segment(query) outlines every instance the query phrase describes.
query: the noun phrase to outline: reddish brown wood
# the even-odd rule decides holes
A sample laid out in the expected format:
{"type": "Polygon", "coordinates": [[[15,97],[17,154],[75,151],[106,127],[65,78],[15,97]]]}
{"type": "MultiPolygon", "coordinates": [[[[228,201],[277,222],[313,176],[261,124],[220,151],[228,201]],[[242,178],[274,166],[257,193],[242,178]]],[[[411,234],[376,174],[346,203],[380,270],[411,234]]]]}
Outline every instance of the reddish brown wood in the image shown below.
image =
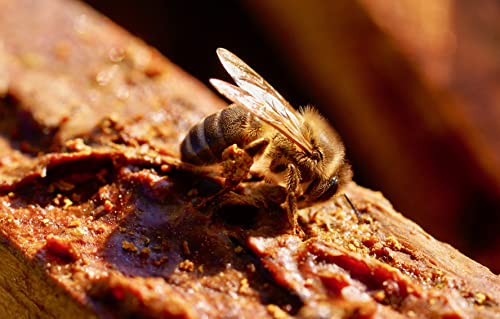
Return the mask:
{"type": "Polygon", "coordinates": [[[22,318],[89,317],[115,318],[120,317],[193,318],[212,317],[257,318],[380,317],[473,317],[496,318],[500,312],[500,281],[488,269],[427,234],[418,226],[398,213],[382,195],[351,183],[344,190],[359,211],[353,210],[342,197],[300,210],[299,217],[305,237],[295,236],[280,205],[286,195],[280,186],[250,182],[203,208],[195,205],[208,193],[217,189],[218,178],[197,175],[177,161],[177,150],[180,139],[194,123],[223,105],[213,94],[156,52],[103,17],[78,2],[55,0],[27,1],[0,1],[0,37],[3,41],[0,57],[0,83],[5,83],[0,108],[2,113],[0,145],[0,260],[0,308],[3,313],[22,318]]]}

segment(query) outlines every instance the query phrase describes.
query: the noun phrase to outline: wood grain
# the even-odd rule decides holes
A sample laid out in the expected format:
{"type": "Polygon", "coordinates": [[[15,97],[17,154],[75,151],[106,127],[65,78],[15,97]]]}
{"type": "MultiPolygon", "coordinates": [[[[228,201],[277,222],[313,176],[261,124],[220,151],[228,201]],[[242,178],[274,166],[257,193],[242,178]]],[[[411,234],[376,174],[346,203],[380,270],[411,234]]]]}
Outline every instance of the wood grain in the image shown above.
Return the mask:
{"type": "Polygon", "coordinates": [[[100,15],[78,2],[57,0],[0,2],[0,36],[2,43],[1,83],[7,83],[0,109],[5,120],[1,121],[0,206],[1,262],[0,271],[0,308],[6,315],[29,318],[80,317],[120,318],[125,317],[170,318],[277,318],[360,317],[472,317],[495,318],[500,312],[500,281],[488,269],[434,238],[397,212],[381,194],[351,183],[343,190],[354,203],[357,212],[340,197],[300,210],[299,219],[306,236],[294,236],[281,204],[285,198],[284,188],[262,182],[249,182],[204,207],[197,205],[204,197],[220,188],[221,179],[215,174],[203,173],[178,161],[178,144],[189,128],[204,116],[225,105],[212,93],[159,54],[100,15]]]}

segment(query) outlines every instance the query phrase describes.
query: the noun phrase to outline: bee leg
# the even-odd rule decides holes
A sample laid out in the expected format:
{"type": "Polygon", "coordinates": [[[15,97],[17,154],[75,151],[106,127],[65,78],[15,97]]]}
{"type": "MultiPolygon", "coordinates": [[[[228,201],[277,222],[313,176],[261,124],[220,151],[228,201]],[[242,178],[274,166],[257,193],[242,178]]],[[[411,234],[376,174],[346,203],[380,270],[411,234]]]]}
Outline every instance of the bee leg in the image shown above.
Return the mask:
{"type": "Polygon", "coordinates": [[[262,153],[269,144],[269,139],[261,138],[250,143],[243,149],[234,144],[225,149],[222,154],[222,162],[221,162],[223,169],[222,175],[226,180],[225,187],[233,188],[248,176],[250,169],[254,162],[253,157],[262,153]]]}
{"type": "Polygon", "coordinates": [[[260,138],[248,144],[244,149],[252,158],[263,153],[265,149],[269,144],[269,139],[265,138],[260,138]]]}
{"type": "Polygon", "coordinates": [[[225,178],[223,188],[216,193],[206,198],[196,206],[199,208],[204,206],[215,198],[217,198],[227,193],[232,190],[243,180],[248,176],[251,167],[253,163],[253,157],[248,154],[246,150],[239,148],[235,143],[225,149],[222,154],[222,163],[221,161],[222,171],[221,175],[225,178]]]}
{"type": "Polygon", "coordinates": [[[253,157],[248,154],[246,150],[239,148],[235,143],[225,149],[222,154],[222,160],[221,164],[223,169],[222,176],[226,179],[225,184],[233,188],[237,185],[244,179],[247,177],[251,167],[253,163],[253,157]]]}
{"type": "Polygon", "coordinates": [[[288,221],[293,228],[295,234],[302,237],[304,235],[302,230],[298,224],[298,213],[297,196],[300,180],[300,174],[294,164],[288,164],[287,183],[287,191],[286,204],[288,221]]]}
{"type": "Polygon", "coordinates": [[[250,171],[250,168],[253,164],[253,157],[262,153],[269,144],[269,139],[261,138],[250,143],[243,149],[234,144],[225,149],[222,154],[222,175],[225,179],[224,185],[221,190],[202,201],[197,207],[202,207],[214,199],[223,195],[234,189],[239,183],[247,177],[250,171]]]}
{"type": "MultiPolygon", "coordinates": [[[[260,138],[258,139],[253,141],[247,145],[244,149],[252,158],[254,158],[263,154],[270,142],[271,141],[267,138],[260,138]]],[[[251,171],[250,173],[251,175],[251,179],[249,180],[262,180],[266,177],[262,174],[262,172],[251,171]]]]}

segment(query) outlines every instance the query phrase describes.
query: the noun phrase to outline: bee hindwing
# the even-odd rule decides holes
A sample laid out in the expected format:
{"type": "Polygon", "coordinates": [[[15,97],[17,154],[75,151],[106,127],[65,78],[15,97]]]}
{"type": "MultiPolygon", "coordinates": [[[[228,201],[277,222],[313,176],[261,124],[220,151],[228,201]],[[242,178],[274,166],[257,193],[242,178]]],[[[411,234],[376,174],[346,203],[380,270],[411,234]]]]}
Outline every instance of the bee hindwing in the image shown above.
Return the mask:
{"type": "Polygon", "coordinates": [[[261,76],[235,55],[225,49],[219,48],[217,52],[219,58],[224,67],[234,80],[238,86],[233,85],[223,81],[214,79],[209,80],[211,83],[220,93],[233,102],[241,105],[260,119],[276,129],[299,147],[306,152],[311,152],[311,143],[305,139],[301,131],[302,120],[302,115],[298,112],[266,81],[261,76]]]}

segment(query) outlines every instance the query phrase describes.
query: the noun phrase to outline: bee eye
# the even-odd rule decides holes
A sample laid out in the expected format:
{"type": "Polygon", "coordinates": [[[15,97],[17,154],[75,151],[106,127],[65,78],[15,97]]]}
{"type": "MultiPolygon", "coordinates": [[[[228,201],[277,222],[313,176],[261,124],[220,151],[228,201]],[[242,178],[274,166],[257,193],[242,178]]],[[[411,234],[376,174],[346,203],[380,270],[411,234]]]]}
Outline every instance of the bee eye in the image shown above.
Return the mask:
{"type": "Polygon", "coordinates": [[[305,191],[304,195],[309,198],[309,200],[319,201],[323,201],[327,200],[333,196],[337,192],[338,188],[338,180],[337,175],[331,179],[327,180],[318,178],[314,179],[305,191]]]}
{"type": "Polygon", "coordinates": [[[318,199],[318,201],[322,201],[327,200],[330,198],[337,192],[338,188],[338,180],[337,176],[334,176],[329,182],[328,186],[318,199]]]}

